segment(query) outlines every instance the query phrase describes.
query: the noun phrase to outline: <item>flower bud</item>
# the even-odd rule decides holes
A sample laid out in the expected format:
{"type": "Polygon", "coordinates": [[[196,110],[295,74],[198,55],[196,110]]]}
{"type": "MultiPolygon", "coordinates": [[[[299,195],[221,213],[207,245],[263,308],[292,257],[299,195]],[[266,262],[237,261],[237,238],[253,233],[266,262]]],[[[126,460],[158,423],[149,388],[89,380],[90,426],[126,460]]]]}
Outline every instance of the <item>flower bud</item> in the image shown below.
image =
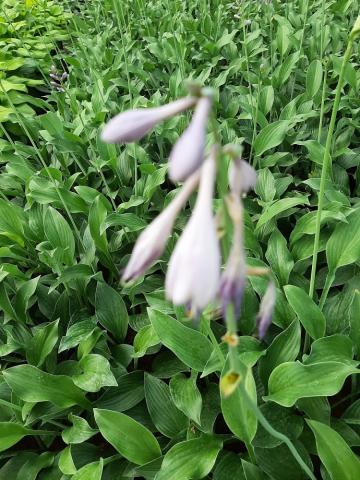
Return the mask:
{"type": "Polygon", "coordinates": [[[247,192],[255,187],[257,179],[257,175],[255,169],[251,165],[240,158],[233,160],[230,166],[229,173],[229,182],[232,193],[238,196],[242,194],[247,192]]]}
{"type": "Polygon", "coordinates": [[[220,274],[220,251],[212,209],[212,201],[216,167],[216,152],[214,148],[209,158],[202,167],[199,192],[193,213],[176,245],[170,260],[165,282],[167,298],[177,305],[189,305],[192,311],[196,313],[204,309],[215,297],[218,291],[220,274]]]}
{"type": "Polygon", "coordinates": [[[237,373],[229,371],[220,380],[220,389],[222,396],[226,398],[227,397],[231,395],[236,389],[240,382],[241,378],[241,376],[237,373]]]}
{"type": "Polygon", "coordinates": [[[240,315],[241,304],[246,282],[246,263],[243,242],[243,223],[242,206],[241,201],[238,196],[232,195],[227,199],[228,211],[233,222],[234,228],[233,243],[224,272],[222,274],[220,284],[220,296],[222,303],[222,311],[224,318],[229,304],[234,305],[234,312],[236,317],[240,315]]]}
{"type": "Polygon", "coordinates": [[[211,108],[211,98],[207,96],[199,98],[192,120],[186,129],[176,142],[171,152],[169,160],[169,177],[175,182],[184,180],[192,173],[199,168],[203,161],[206,137],[206,127],[211,108]]]}
{"type": "Polygon", "coordinates": [[[138,238],[129,261],[122,276],[122,281],[126,282],[134,279],[140,276],[160,257],[163,252],[177,216],[189,197],[196,187],[199,181],[200,173],[199,171],[193,174],[185,183],[179,193],[165,209],[141,234],[138,238]]]}
{"type": "Polygon", "coordinates": [[[274,282],[270,279],[267,289],[261,302],[259,311],[257,319],[258,333],[260,339],[263,339],[271,323],[276,300],[276,288],[274,282]]]}
{"type": "Polygon", "coordinates": [[[196,99],[191,97],[186,97],[160,107],[152,108],[143,108],[125,111],[117,115],[106,124],[101,135],[102,140],[107,143],[128,143],[136,141],[140,139],[159,122],[184,111],[191,107],[196,103],[196,99]]]}

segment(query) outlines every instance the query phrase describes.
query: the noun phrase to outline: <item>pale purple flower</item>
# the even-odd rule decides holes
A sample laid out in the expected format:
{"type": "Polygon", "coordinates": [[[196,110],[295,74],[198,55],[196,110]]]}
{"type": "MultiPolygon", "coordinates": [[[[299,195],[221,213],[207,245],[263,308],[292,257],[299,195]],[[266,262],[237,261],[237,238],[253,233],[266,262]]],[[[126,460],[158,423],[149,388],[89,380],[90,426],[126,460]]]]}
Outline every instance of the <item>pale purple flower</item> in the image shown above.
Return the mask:
{"type": "Polygon", "coordinates": [[[183,181],[192,173],[200,167],[204,159],[204,153],[206,138],[206,130],[208,118],[211,110],[212,102],[210,96],[204,96],[199,99],[191,122],[175,144],[171,152],[169,160],[169,176],[174,182],[179,181],[183,181]]]}
{"type": "Polygon", "coordinates": [[[182,112],[193,106],[198,99],[191,97],[185,97],[163,106],[152,108],[143,108],[128,110],[117,115],[106,124],[101,135],[102,140],[107,143],[128,143],[136,141],[140,139],[154,127],[157,123],[182,112]]]}
{"type": "Polygon", "coordinates": [[[246,281],[246,264],[245,253],[243,243],[243,239],[242,208],[241,201],[233,196],[233,202],[236,204],[231,208],[239,210],[237,221],[234,221],[234,228],[233,243],[226,265],[225,269],[221,276],[220,287],[220,295],[222,303],[222,308],[223,316],[226,316],[227,309],[229,304],[234,305],[234,313],[237,318],[239,314],[246,281]]]}
{"type": "Polygon", "coordinates": [[[216,151],[215,146],[209,158],[205,162],[202,168],[199,191],[194,211],[181,236],[174,250],[170,260],[165,282],[167,298],[177,305],[189,305],[195,314],[199,312],[216,297],[219,288],[221,257],[215,222],[212,211],[212,203],[216,166],[216,151]]]}
{"type": "Polygon", "coordinates": [[[198,184],[200,176],[200,171],[193,174],[184,184],[181,190],[173,200],[157,218],[151,223],[147,227],[138,238],[129,261],[122,276],[122,280],[126,282],[134,279],[140,276],[160,257],[163,252],[177,216],[191,194],[198,184]]]}
{"type": "Polygon", "coordinates": [[[246,193],[251,189],[255,187],[257,179],[257,175],[255,169],[248,163],[240,158],[234,160],[231,163],[229,171],[229,184],[232,192],[236,195],[240,196],[241,194],[246,193]]]}
{"type": "Polygon", "coordinates": [[[276,300],[276,288],[274,282],[270,280],[263,298],[261,302],[259,311],[257,319],[258,333],[260,339],[263,339],[271,323],[276,300]]]}

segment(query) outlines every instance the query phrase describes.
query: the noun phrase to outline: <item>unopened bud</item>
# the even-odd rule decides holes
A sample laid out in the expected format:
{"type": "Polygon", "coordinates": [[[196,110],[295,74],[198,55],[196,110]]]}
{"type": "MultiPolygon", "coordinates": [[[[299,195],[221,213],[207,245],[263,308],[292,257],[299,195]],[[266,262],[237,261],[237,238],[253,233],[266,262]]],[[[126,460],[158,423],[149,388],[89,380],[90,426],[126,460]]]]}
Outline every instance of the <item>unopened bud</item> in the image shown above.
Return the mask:
{"type": "Polygon", "coordinates": [[[232,372],[230,371],[223,376],[220,381],[220,390],[223,396],[226,397],[230,396],[236,389],[240,382],[241,377],[238,373],[232,372]]]}

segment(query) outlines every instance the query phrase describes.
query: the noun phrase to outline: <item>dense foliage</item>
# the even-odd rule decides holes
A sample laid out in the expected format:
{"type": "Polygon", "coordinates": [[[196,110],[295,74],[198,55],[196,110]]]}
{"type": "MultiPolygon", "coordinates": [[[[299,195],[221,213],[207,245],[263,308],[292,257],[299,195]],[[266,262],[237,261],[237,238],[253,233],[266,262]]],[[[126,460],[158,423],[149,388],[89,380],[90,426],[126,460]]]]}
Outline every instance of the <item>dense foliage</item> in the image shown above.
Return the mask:
{"type": "MultiPolygon", "coordinates": [[[[360,354],[360,209],[359,62],[360,42],[350,33],[359,12],[357,2],[349,0],[236,1],[214,0],[94,0],[88,1],[0,0],[0,357],[0,480],[112,480],[135,478],[162,480],[291,479],[356,480],[360,478],[360,389],[357,377],[360,354]],[[129,108],[161,105],[186,94],[185,81],[190,79],[215,89],[216,128],[223,142],[243,145],[243,155],[258,171],[257,187],[245,200],[245,242],[248,266],[270,268],[278,291],[272,325],[263,341],[257,339],[256,315],[267,284],[264,278],[249,275],[239,323],[238,358],[244,370],[232,395],[219,394],[219,380],[227,370],[225,327],[217,304],[206,309],[198,323],[189,320],[184,309],[164,300],[164,273],[174,245],[192,211],[193,198],[177,218],[175,232],[163,256],[140,280],[123,286],[119,280],[139,233],[173,198],[178,189],[166,177],[169,151],[191,118],[188,113],[160,124],[141,143],[117,146],[102,143],[100,130],[110,117],[129,108]],[[340,74],[343,78],[334,126],[330,120],[340,74]],[[321,183],[324,159],[330,164],[321,183]],[[317,223],[319,202],[323,212],[317,223]]],[[[225,256],[229,248],[221,223],[219,229],[225,256]]],[[[214,210],[222,209],[220,180],[214,210]]]]}

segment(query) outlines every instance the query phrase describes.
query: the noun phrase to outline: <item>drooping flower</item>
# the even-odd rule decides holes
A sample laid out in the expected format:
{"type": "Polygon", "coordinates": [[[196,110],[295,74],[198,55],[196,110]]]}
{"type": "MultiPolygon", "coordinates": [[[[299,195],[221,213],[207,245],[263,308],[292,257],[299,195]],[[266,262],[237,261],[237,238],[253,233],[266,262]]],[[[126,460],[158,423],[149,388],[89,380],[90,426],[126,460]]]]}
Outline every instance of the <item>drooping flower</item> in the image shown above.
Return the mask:
{"type": "Polygon", "coordinates": [[[263,298],[262,299],[257,319],[258,333],[260,339],[263,339],[271,323],[276,300],[276,288],[274,282],[270,280],[263,298]]]}
{"type": "Polygon", "coordinates": [[[136,141],[140,139],[159,122],[171,117],[184,111],[191,107],[196,103],[197,99],[192,97],[185,97],[163,106],[152,108],[143,108],[128,110],[117,115],[110,120],[105,126],[101,135],[102,140],[107,143],[128,143],[136,141]]]}
{"type": "Polygon", "coordinates": [[[171,257],[165,283],[167,298],[177,305],[189,305],[194,315],[205,308],[215,297],[218,291],[219,285],[221,258],[214,217],[212,211],[212,204],[213,192],[216,169],[216,147],[214,147],[209,157],[202,167],[199,191],[194,211],[184,230],[175,248],[171,257]]]}
{"type": "Polygon", "coordinates": [[[256,183],[256,172],[249,164],[240,158],[236,158],[231,164],[229,172],[229,181],[231,193],[227,198],[227,209],[233,223],[233,241],[232,246],[224,272],[222,273],[220,285],[220,295],[222,302],[222,307],[223,315],[225,317],[229,303],[233,305],[235,316],[239,316],[246,280],[246,262],[243,241],[243,209],[242,202],[240,197],[242,193],[246,193],[249,189],[254,187],[256,183]]]}
{"type": "Polygon", "coordinates": [[[138,238],[129,261],[122,276],[122,281],[126,282],[134,279],[140,276],[160,257],[163,252],[177,216],[185,204],[187,200],[198,184],[200,176],[200,171],[197,171],[185,182],[181,190],[168,206],[162,212],[141,234],[138,238]]]}
{"type": "Polygon", "coordinates": [[[206,137],[206,127],[211,108],[212,102],[210,96],[204,96],[199,99],[191,122],[175,144],[171,152],[169,160],[169,176],[174,182],[183,181],[192,173],[200,167],[204,159],[204,153],[206,137]]]}
{"type": "Polygon", "coordinates": [[[234,229],[232,247],[226,265],[225,269],[221,276],[220,287],[220,295],[222,303],[222,308],[223,316],[225,317],[229,304],[233,304],[235,316],[238,317],[239,314],[246,281],[246,264],[245,253],[243,243],[243,220],[241,200],[234,195],[230,195],[227,202],[229,214],[233,221],[234,229]]]}
{"type": "Polygon", "coordinates": [[[229,173],[229,183],[231,190],[234,194],[239,196],[244,193],[247,193],[251,189],[255,187],[257,179],[257,175],[255,169],[248,163],[240,158],[237,158],[231,162],[229,173]]]}

